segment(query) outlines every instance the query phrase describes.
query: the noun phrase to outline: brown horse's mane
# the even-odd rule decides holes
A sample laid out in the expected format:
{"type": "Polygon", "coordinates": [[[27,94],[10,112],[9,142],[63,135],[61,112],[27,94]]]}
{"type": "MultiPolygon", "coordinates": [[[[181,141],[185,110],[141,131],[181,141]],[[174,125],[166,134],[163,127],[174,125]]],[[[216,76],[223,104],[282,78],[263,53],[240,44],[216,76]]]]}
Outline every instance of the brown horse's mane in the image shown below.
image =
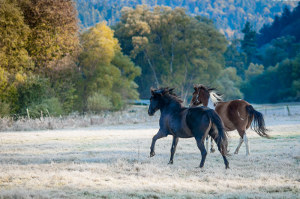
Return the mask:
{"type": "Polygon", "coordinates": [[[199,88],[197,89],[202,89],[213,95],[213,96],[218,102],[222,102],[223,101],[222,99],[223,95],[220,93],[219,92],[217,89],[212,87],[206,86],[202,84],[198,84],[198,85],[193,86],[199,88]]]}

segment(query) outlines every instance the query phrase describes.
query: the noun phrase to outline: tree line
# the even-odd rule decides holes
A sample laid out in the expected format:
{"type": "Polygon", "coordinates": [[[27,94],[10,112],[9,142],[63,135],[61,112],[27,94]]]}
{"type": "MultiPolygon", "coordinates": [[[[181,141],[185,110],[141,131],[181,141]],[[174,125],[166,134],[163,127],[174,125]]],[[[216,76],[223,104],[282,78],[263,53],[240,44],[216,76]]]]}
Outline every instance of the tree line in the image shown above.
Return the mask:
{"type": "Polygon", "coordinates": [[[218,30],[228,38],[242,37],[241,31],[242,27],[246,22],[248,20],[254,27],[257,32],[264,24],[268,24],[272,22],[275,15],[280,15],[286,5],[290,9],[296,7],[298,2],[294,1],[279,1],[261,0],[257,1],[249,0],[230,0],[226,1],[222,0],[203,0],[199,1],[191,0],[146,0],[95,0],[91,1],[81,0],[75,0],[76,2],[82,28],[90,27],[101,21],[106,20],[109,25],[113,25],[120,21],[122,13],[121,11],[123,7],[129,7],[136,8],[136,6],[143,4],[150,7],[161,6],[168,6],[174,9],[178,7],[184,8],[189,15],[197,16],[198,15],[207,17],[213,20],[218,30]]]}
{"type": "Polygon", "coordinates": [[[247,100],[258,103],[271,103],[287,101],[300,101],[300,25],[300,2],[298,6],[291,11],[287,8],[285,8],[281,16],[276,16],[274,22],[270,24],[265,24],[261,30],[257,33],[251,25],[250,23],[246,23],[243,29],[244,37],[240,42],[233,42],[228,48],[226,53],[225,53],[226,65],[235,67],[238,71],[238,75],[245,79],[240,88],[247,100]]]}
{"type": "Polygon", "coordinates": [[[107,110],[118,110],[124,108],[128,100],[149,97],[149,87],[169,86],[176,87],[177,91],[186,102],[190,99],[192,84],[201,83],[215,87],[225,94],[225,99],[244,98],[252,102],[265,102],[292,101],[299,100],[299,73],[299,26],[292,25],[299,23],[299,12],[300,4],[290,13],[286,7],[283,15],[275,20],[273,24],[265,25],[258,34],[250,23],[246,23],[242,31],[244,38],[230,41],[217,29],[213,21],[203,16],[192,16],[183,8],[174,8],[163,6],[150,7],[145,5],[139,5],[134,8],[123,8],[119,22],[110,27],[104,22],[98,23],[86,30],[80,31],[77,11],[75,4],[72,0],[61,1],[57,0],[48,1],[28,0],[0,0],[0,116],[23,116],[30,113],[31,117],[39,117],[43,114],[54,116],[66,114],[76,111],[81,112],[91,111],[96,112],[107,110]],[[264,38],[269,38],[271,33],[274,38],[268,42],[264,38]],[[276,30],[274,23],[282,25],[276,30]]]}

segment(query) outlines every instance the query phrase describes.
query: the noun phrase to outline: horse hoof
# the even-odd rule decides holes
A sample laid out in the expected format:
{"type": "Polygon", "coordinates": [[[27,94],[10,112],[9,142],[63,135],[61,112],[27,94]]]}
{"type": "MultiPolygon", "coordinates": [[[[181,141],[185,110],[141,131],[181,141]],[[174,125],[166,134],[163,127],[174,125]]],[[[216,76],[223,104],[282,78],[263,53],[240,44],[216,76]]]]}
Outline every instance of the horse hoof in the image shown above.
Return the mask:
{"type": "Polygon", "coordinates": [[[237,150],[236,152],[235,150],[234,154],[238,154],[237,150]]]}
{"type": "Polygon", "coordinates": [[[172,165],[173,163],[173,161],[169,161],[169,163],[167,164],[172,165]]]}
{"type": "Polygon", "coordinates": [[[155,152],[153,151],[154,152],[150,152],[150,157],[151,157],[155,156],[155,152]]]}
{"type": "Polygon", "coordinates": [[[229,166],[230,165],[226,165],[225,169],[230,169],[229,166]]]}
{"type": "Polygon", "coordinates": [[[211,149],[210,152],[213,153],[215,152],[215,149],[211,149]]]}

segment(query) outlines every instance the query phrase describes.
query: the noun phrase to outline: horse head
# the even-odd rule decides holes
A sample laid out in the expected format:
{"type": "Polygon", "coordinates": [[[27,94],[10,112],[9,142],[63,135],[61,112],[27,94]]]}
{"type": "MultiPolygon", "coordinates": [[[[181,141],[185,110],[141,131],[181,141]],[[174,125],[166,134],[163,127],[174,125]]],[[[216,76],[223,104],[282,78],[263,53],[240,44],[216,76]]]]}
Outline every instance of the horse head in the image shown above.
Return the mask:
{"type": "Polygon", "coordinates": [[[157,89],[151,88],[150,91],[151,91],[150,104],[148,110],[148,112],[149,116],[153,116],[156,111],[162,108],[164,102],[163,97],[167,95],[174,95],[173,91],[175,89],[173,88],[169,88],[168,87],[164,88],[157,89]]]}
{"type": "Polygon", "coordinates": [[[210,96],[210,92],[209,88],[208,88],[203,85],[199,84],[200,85],[194,85],[194,91],[192,97],[191,104],[190,102],[190,107],[197,106],[201,104],[204,104],[202,105],[206,106],[208,105],[208,101],[210,96]]]}

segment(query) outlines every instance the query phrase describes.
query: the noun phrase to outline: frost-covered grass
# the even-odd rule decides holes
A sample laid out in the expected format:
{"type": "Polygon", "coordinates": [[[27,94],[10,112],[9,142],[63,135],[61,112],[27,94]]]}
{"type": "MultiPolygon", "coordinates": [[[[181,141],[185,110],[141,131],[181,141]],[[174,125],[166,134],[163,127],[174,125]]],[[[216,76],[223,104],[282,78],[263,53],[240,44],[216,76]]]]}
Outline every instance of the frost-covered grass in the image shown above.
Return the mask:
{"type": "MultiPolygon", "coordinates": [[[[14,120],[8,117],[4,118],[0,118],[0,131],[24,131],[41,130],[64,129],[78,128],[94,126],[107,126],[111,125],[132,124],[136,124],[141,123],[158,121],[159,117],[159,114],[157,114],[153,117],[149,117],[147,113],[148,106],[128,106],[125,110],[114,112],[105,112],[98,114],[91,114],[79,115],[78,113],[74,113],[67,116],[59,117],[46,117],[35,119],[28,119],[27,117],[19,118],[18,120],[14,120]]],[[[285,123],[285,121],[291,121],[295,118],[298,118],[300,115],[300,103],[284,103],[280,104],[276,104],[254,105],[255,109],[256,109],[265,115],[267,118],[285,123]]]]}
{"type": "MultiPolygon", "coordinates": [[[[300,117],[295,116],[291,117],[266,117],[271,136],[275,139],[267,139],[259,137],[256,133],[248,131],[251,151],[251,157],[245,157],[245,145],[242,146],[238,155],[229,156],[230,169],[226,170],[220,153],[208,154],[204,169],[195,168],[199,165],[201,155],[194,139],[180,139],[178,145],[174,160],[174,165],[167,165],[169,159],[171,143],[171,137],[164,138],[157,141],[156,154],[153,158],[149,158],[151,139],[158,129],[157,121],[153,122],[136,123],[125,125],[115,125],[95,126],[84,128],[36,131],[17,131],[0,133],[0,198],[139,198],[233,198],[299,198],[300,192],[300,117]]],[[[230,148],[231,154],[237,146],[239,137],[236,132],[230,132],[230,148]]]]}

